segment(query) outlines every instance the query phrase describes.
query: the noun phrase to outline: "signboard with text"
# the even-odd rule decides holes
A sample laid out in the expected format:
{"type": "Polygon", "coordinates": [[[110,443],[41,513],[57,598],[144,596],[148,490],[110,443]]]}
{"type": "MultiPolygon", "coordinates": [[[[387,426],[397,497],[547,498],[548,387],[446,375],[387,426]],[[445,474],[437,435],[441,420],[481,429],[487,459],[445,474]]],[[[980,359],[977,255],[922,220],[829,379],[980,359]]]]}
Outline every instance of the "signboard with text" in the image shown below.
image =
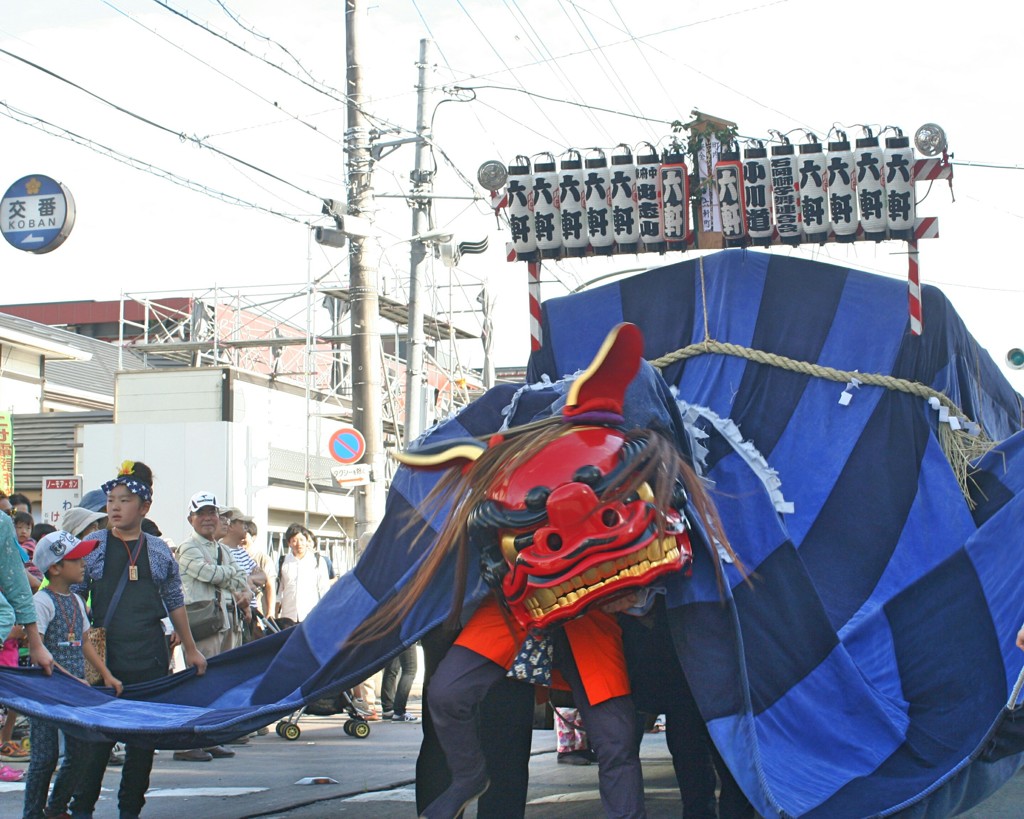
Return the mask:
{"type": "Polygon", "coordinates": [[[0,412],[0,492],[9,495],[15,491],[14,480],[14,450],[11,417],[10,412],[0,412]]]}
{"type": "Polygon", "coordinates": [[[67,476],[65,477],[44,477],[42,483],[42,522],[58,527],[62,515],[66,510],[79,505],[81,501],[83,480],[81,476],[67,476]]]}
{"type": "Polygon", "coordinates": [[[47,253],[59,247],[69,235],[75,222],[75,204],[70,192],[64,185],[46,176],[35,174],[19,179],[6,190],[0,203],[0,231],[9,244],[18,249],[37,254],[47,253]]]}

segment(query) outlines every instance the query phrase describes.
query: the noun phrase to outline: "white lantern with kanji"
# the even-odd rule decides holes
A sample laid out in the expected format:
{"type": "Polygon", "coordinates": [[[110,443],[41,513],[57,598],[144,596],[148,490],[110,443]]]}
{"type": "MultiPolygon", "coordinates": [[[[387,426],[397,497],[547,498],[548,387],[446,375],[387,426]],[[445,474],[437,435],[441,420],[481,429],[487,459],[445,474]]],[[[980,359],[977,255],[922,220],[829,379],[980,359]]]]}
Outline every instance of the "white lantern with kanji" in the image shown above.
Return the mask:
{"type": "Polygon", "coordinates": [[[636,168],[633,157],[632,151],[628,145],[618,145],[611,157],[610,198],[613,233],[618,252],[633,253],[638,251],[639,238],[638,209],[636,199],[636,168]]]}
{"type": "Polygon", "coordinates": [[[797,162],[795,154],[795,146],[788,143],[772,146],[770,160],[772,192],[776,229],[782,243],[794,245],[799,244],[802,238],[799,179],[797,173],[797,162]]]}
{"type": "Polygon", "coordinates": [[[803,224],[804,242],[827,242],[830,226],[826,197],[827,190],[826,158],[821,144],[815,141],[800,146],[797,166],[800,194],[801,213],[803,224]]]}
{"type": "Polygon", "coordinates": [[[890,238],[905,240],[912,239],[916,213],[915,204],[914,175],[915,155],[908,136],[899,136],[886,138],[884,155],[885,159],[884,174],[886,190],[886,219],[890,238]]]}
{"type": "Polygon", "coordinates": [[[585,179],[585,193],[587,224],[590,245],[596,255],[611,255],[615,239],[611,216],[611,198],[610,175],[607,158],[603,150],[596,148],[591,150],[598,155],[584,159],[585,179]]]}
{"type": "Polygon", "coordinates": [[[533,261],[538,257],[533,212],[534,208],[533,195],[533,176],[529,158],[520,155],[508,167],[508,181],[507,185],[508,203],[508,216],[511,235],[511,244],[518,260],[533,261]]]}
{"type": "Polygon", "coordinates": [[[723,237],[727,242],[736,244],[742,243],[746,236],[746,220],[742,165],[739,150],[724,150],[720,154],[714,170],[714,178],[717,189],[723,237]]]}
{"type": "Polygon", "coordinates": [[[667,250],[686,250],[690,236],[689,213],[689,173],[685,160],[685,153],[669,153],[664,156],[660,171],[660,183],[662,200],[661,227],[667,250]]]}
{"type": "Polygon", "coordinates": [[[658,155],[652,144],[646,143],[649,153],[638,153],[635,158],[637,215],[640,240],[644,249],[651,251],[659,251],[664,249],[664,236],[661,221],[661,207],[660,164],[658,155]]]}
{"type": "Polygon", "coordinates": [[[772,216],[771,185],[771,171],[766,149],[759,144],[744,150],[743,174],[747,232],[754,245],[768,245],[773,237],[774,227],[772,216]]]}
{"type": "Polygon", "coordinates": [[[559,189],[559,175],[556,169],[556,163],[552,153],[543,154],[544,160],[534,161],[532,192],[533,196],[536,243],[541,258],[550,259],[561,258],[562,241],[558,195],[559,189]]]}
{"type": "Polygon", "coordinates": [[[838,242],[853,242],[856,238],[858,224],[855,187],[856,179],[853,152],[849,141],[845,138],[845,134],[840,134],[841,140],[828,143],[827,166],[827,193],[832,230],[838,242]]]}
{"type": "Polygon", "coordinates": [[[560,162],[559,177],[559,199],[562,247],[564,255],[572,257],[585,257],[589,245],[585,193],[586,188],[582,157],[578,151],[571,148],[560,162]]]}
{"type": "Polygon", "coordinates": [[[880,148],[878,137],[871,136],[869,131],[869,136],[857,139],[855,143],[854,160],[859,219],[860,226],[866,239],[876,241],[885,240],[887,227],[885,199],[884,151],[880,148]]]}

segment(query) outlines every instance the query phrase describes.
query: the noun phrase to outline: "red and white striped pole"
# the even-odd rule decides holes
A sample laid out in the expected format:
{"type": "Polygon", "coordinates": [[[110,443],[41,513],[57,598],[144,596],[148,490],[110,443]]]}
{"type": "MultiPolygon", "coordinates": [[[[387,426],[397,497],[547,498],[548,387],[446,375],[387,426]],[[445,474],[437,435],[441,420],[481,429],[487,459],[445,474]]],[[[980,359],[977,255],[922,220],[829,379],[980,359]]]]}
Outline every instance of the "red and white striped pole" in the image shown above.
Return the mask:
{"type": "Polygon", "coordinates": [[[531,351],[538,351],[542,345],[541,312],[540,285],[541,265],[540,261],[532,261],[527,263],[529,277],[528,290],[530,318],[531,351]]]}
{"type": "Polygon", "coordinates": [[[916,336],[920,336],[923,331],[923,319],[919,271],[918,248],[918,241],[916,232],[908,242],[908,252],[909,274],[908,279],[910,326],[911,333],[916,336]]]}

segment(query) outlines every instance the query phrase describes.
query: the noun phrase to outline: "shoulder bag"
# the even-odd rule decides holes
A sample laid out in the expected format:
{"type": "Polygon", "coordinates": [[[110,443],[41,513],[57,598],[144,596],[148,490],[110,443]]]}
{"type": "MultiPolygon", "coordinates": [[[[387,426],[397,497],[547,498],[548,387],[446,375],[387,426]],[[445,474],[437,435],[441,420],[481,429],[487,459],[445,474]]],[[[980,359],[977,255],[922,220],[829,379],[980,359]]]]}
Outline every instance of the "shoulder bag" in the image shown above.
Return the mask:
{"type": "MultiPolygon", "coordinates": [[[[199,641],[212,636],[223,630],[224,616],[221,606],[220,590],[215,587],[214,597],[207,600],[197,601],[186,604],[186,612],[190,629],[194,640],[199,641]]],[[[215,542],[217,565],[221,565],[220,545],[215,542]]]]}

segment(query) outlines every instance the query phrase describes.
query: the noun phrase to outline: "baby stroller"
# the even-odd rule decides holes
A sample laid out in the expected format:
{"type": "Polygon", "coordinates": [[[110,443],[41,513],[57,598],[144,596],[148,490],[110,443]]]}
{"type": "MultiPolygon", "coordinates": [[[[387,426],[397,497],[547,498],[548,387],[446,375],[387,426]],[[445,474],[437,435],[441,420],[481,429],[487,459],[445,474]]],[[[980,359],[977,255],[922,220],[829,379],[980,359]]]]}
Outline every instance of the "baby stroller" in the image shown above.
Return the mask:
{"type": "MultiPolygon", "coordinates": [[[[276,731],[279,736],[290,741],[298,740],[301,735],[301,729],[298,723],[303,715],[308,714],[315,716],[332,716],[343,712],[349,716],[342,727],[346,734],[358,739],[365,739],[370,735],[371,727],[367,721],[357,709],[348,690],[343,689],[338,694],[321,698],[302,707],[277,723],[276,731]]],[[[255,615],[264,633],[275,633],[281,630],[272,619],[255,610],[255,615]]]]}

